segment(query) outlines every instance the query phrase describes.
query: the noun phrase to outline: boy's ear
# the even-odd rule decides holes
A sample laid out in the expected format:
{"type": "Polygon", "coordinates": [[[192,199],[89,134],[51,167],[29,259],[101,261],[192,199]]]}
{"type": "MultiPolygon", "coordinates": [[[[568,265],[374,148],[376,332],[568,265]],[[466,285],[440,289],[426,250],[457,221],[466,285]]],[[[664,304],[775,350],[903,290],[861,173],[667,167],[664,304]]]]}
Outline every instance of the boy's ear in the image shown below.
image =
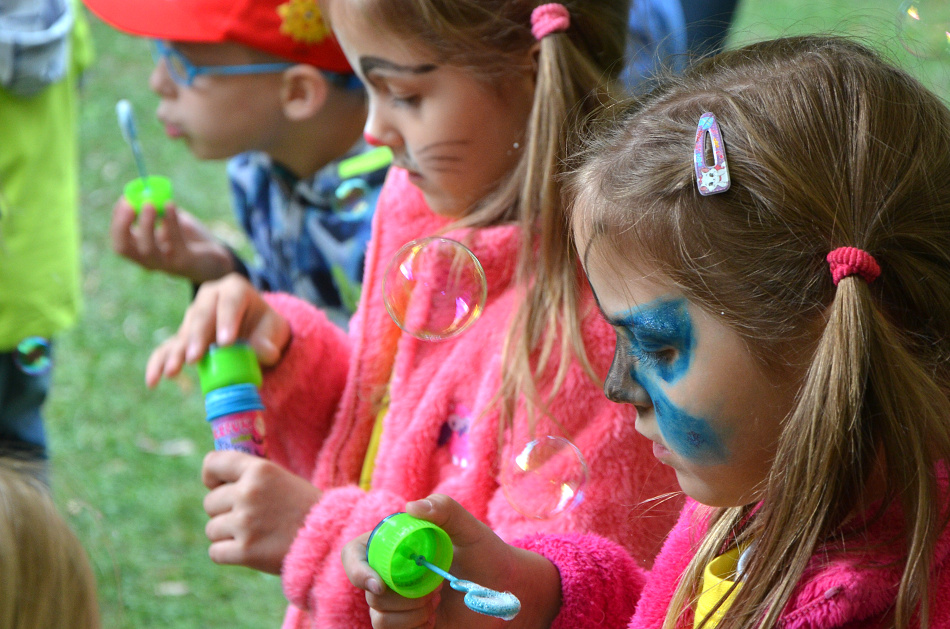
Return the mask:
{"type": "Polygon", "coordinates": [[[315,67],[305,64],[297,64],[284,71],[281,89],[281,100],[285,116],[292,121],[302,121],[313,117],[321,110],[328,96],[329,85],[322,73],[315,67]]]}

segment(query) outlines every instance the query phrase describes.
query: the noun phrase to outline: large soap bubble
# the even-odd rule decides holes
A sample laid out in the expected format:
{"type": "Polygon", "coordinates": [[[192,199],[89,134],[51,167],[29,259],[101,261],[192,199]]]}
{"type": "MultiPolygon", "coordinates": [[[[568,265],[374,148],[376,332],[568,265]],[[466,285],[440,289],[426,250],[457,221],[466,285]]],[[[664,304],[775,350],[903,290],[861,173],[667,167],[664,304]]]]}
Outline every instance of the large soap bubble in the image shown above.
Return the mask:
{"type": "Polygon", "coordinates": [[[407,243],[394,255],[383,279],[383,297],[387,309],[394,322],[404,331],[422,340],[439,340],[452,337],[464,331],[478,318],[485,305],[487,294],[486,277],[481,264],[472,252],[458,241],[437,237],[427,237],[407,243]]]}
{"type": "Polygon", "coordinates": [[[585,487],[589,476],[587,464],[580,450],[570,441],[562,437],[548,435],[530,441],[523,448],[517,449],[505,464],[501,476],[502,488],[508,501],[515,510],[528,517],[536,519],[550,519],[574,508],[583,501],[585,487]]]}

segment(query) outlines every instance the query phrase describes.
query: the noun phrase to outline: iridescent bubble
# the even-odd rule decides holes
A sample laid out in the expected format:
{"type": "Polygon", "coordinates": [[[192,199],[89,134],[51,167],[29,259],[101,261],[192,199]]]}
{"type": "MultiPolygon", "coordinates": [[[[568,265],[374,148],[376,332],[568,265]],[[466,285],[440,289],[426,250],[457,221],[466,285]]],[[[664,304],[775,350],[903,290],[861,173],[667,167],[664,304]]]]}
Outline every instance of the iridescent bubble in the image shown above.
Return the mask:
{"type": "Polygon", "coordinates": [[[430,237],[408,242],[393,256],[383,280],[383,295],[386,308],[396,324],[407,333],[424,340],[441,340],[457,335],[474,323],[484,308],[487,296],[487,282],[483,268],[473,253],[458,241],[437,237],[430,237]]]}
{"type": "Polygon", "coordinates": [[[897,18],[898,37],[905,50],[918,57],[928,59],[940,58],[950,56],[950,3],[945,0],[905,0],[900,6],[897,18]]]}
{"type": "Polygon", "coordinates": [[[357,212],[361,213],[365,211],[368,205],[367,199],[370,194],[370,188],[366,182],[360,179],[351,179],[345,181],[338,186],[334,193],[337,211],[348,212],[357,212]]]}
{"type": "Polygon", "coordinates": [[[42,337],[28,337],[20,342],[17,346],[13,356],[14,361],[21,371],[30,375],[41,375],[49,371],[52,365],[50,341],[42,337]]]}
{"type": "Polygon", "coordinates": [[[530,442],[507,461],[502,471],[502,487],[508,501],[515,510],[528,517],[536,519],[550,519],[574,508],[583,501],[584,491],[588,478],[588,468],[585,460],[579,449],[570,441],[562,437],[544,436],[530,442]]]}

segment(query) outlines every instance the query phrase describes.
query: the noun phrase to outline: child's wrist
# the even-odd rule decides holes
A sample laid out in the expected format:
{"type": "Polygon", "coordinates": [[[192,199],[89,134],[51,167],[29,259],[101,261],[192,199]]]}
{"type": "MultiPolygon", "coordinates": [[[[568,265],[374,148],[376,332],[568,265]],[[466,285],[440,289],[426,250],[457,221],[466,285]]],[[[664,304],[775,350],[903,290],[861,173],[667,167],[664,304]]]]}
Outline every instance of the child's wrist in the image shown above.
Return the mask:
{"type": "Polygon", "coordinates": [[[514,619],[505,625],[509,629],[545,629],[550,627],[559,614],[561,605],[561,588],[560,575],[557,568],[549,559],[535,552],[515,547],[509,547],[512,553],[510,558],[512,569],[507,572],[512,576],[505,587],[518,597],[522,605],[522,612],[514,619]]]}

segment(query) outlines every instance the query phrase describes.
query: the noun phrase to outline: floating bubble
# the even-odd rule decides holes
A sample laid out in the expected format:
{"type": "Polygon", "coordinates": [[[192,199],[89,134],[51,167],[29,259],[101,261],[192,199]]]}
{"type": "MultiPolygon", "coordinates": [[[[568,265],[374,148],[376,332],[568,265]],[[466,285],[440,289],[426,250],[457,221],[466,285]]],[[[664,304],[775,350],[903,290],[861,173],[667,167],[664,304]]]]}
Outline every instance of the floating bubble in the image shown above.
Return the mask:
{"type": "Polygon", "coordinates": [[[334,193],[337,212],[357,213],[364,214],[369,205],[368,198],[371,192],[369,185],[364,181],[360,179],[351,179],[345,181],[338,186],[334,193]]]}
{"type": "Polygon", "coordinates": [[[588,467],[579,449],[567,439],[554,436],[545,436],[531,441],[507,461],[502,472],[502,487],[508,501],[515,510],[524,515],[536,519],[550,519],[572,509],[582,502],[584,491],[588,478],[588,467]]]}
{"type": "Polygon", "coordinates": [[[383,292],[384,302],[391,317],[401,329],[415,337],[425,340],[441,340],[460,334],[478,318],[485,305],[487,294],[487,283],[484,271],[479,261],[469,249],[457,241],[438,237],[430,237],[408,242],[393,256],[383,280],[383,292]]]}
{"type": "Polygon", "coordinates": [[[897,18],[898,37],[905,50],[918,57],[928,59],[950,57],[950,3],[945,0],[905,0],[900,6],[897,18]]]}
{"type": "Polygon", "coordinates": [[[29,375],[41,375],[49,371],[52,365],[50,341],[42,337],[28,337],[20,342],[17,346],[13,356],[15,363],[21,371],[29,375]]]}

